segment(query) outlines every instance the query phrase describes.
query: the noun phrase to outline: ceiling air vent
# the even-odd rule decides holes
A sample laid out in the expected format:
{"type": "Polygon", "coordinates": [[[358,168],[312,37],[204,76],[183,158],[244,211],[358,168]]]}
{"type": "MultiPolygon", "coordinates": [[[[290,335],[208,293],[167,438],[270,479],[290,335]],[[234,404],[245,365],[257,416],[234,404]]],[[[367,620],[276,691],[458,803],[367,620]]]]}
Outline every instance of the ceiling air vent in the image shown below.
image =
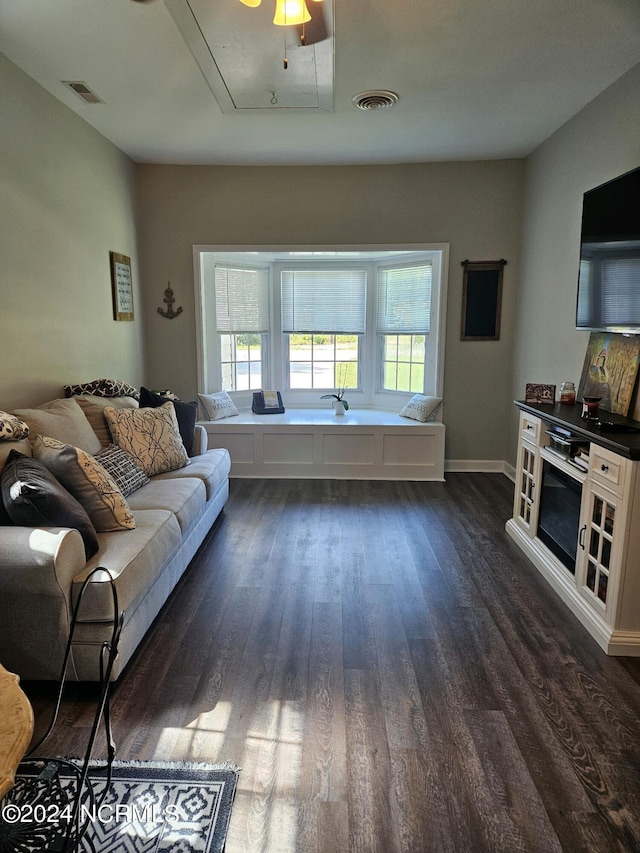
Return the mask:
{"type": "Polygon", "coordinates": [[[374,110],[385,109],[391,107],[399,100],[399,96],[394,92],[383,90],[372,90],[358,94],[352,98],[352,103],[361,110],[374,110]]]}
{"type": "Polygon", "coordinates": [[[61,81],[64,85],[72,91],[85,102],[91,104],[104,103],[104,101],[100,98],[82,81],[61,81]]]}

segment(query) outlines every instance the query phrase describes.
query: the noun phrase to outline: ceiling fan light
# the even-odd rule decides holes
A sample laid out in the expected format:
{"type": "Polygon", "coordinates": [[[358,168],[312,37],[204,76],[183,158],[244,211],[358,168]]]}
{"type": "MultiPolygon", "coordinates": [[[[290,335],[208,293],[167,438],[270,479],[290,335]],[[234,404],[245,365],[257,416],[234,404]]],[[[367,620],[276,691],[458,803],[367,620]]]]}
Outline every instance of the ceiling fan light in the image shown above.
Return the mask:
{"type": "Polygon", "coordinates": [[[261,0],[240,0],[243,4],[249,7],[254,8],[259,7],[261,4],[261,0]]]}
{"type": "Polygon", "coordinates": [[[311,16],[304,0],[276,0],[276,8],[273,23],[280,26],[289,26],[302,24],[311,20],[311,16]]]}

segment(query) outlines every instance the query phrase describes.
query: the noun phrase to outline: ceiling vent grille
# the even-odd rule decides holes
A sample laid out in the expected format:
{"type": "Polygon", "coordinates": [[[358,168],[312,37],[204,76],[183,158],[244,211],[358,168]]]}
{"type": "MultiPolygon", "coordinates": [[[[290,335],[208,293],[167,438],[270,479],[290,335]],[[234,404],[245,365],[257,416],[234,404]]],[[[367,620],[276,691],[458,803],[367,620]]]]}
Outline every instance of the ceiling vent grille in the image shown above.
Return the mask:
{"type": "Polygon", "coordinates": [[[104,101],[99,97],[82,81],[61,81],[64,85],[72,91],[86,103],[93,104],[104,103],[104,101]]]}
{"type": "Polygon", "coordinates": [[[352,103],[358,108],[362,110],[376,110],[390,108],[399,100],[399,96],[393,92],[385,90],[371,90],[355,95],[352,99],[352,103]]]}

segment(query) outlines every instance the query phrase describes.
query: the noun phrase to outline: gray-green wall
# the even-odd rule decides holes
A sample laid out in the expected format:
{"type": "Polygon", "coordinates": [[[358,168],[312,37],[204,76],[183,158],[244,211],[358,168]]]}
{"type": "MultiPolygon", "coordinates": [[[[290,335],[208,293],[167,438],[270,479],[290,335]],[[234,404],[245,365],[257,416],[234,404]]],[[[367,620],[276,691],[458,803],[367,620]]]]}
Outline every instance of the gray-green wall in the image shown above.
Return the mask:
{"type": "Polygon", "coordinates": [[[3,353],[0,374],[0,410],[45,402],[62,394],[63,384],[111,376],[139,384],[144,377],[143,310],[139,285],[133,172],[134,164],[120,151],[0,54],[0,83],[2,116],[0,136],[0,339],[3,353]],[[131,257],[134,280],[135,322],[113,322],[109,256],[111,250],[131,257]]]}

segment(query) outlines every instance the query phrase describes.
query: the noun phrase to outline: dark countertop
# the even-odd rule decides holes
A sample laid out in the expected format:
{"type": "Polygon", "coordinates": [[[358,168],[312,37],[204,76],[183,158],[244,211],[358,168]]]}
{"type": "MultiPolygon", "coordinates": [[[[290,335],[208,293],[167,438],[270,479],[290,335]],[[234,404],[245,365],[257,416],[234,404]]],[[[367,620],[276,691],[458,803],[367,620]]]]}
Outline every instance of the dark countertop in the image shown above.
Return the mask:
{"type": "Polygon", "coordinates": [[[601,421],[610,421],[621,426],[630,426],[638,428],[637,432],[606,431],[597,427],[596,423],[581,418],[582,408],[582,403],[571,405],[556,403],[531,403],[518,400],[514,403],[520,409],[543,419],[550,423],[570,429],[574,434],[583,437],[624,457],[634,460],[640,460],[640,422],[607,412],[601,411],[601,421]]]}

